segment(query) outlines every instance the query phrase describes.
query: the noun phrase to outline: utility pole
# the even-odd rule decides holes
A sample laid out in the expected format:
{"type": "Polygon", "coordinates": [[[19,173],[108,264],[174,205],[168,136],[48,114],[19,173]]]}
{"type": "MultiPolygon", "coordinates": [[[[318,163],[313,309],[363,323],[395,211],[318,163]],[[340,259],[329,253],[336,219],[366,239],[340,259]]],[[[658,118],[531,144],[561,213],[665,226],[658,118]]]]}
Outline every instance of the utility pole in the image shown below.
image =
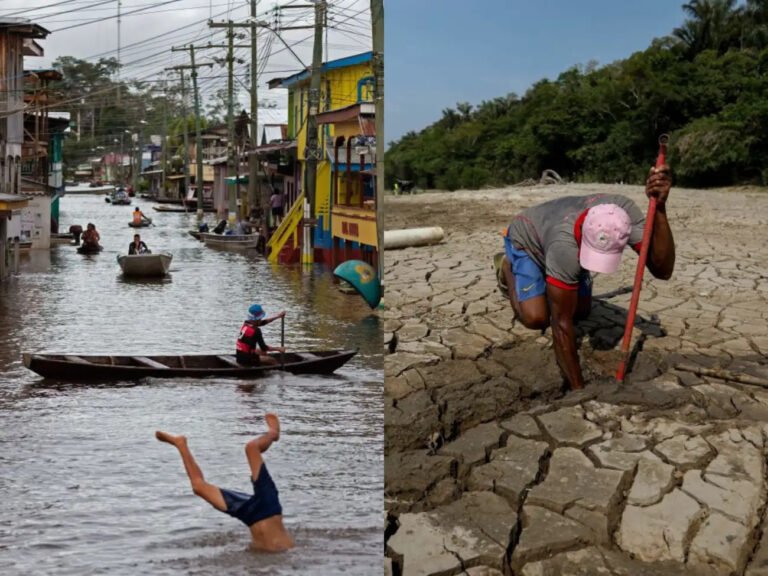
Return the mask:
{"type": "Polygon", "coordinates": [[[376,200],[377,258],[377,267],[381,294],[384,295],[384,240],[384,229],[383,216],[385,188],[385,170],[384,107],[384,13],[383,0],[371,0],[370,5],[372,29],[373,64],[374,78],[376,149],[376,186],[375,190],[376,200]]]}
{"type": "Polygon", "coordinates": [[[117,73],[117,101],[118,107],[121,103],[121,88],[120,84],[121,76],[120,70],[121,62],[121,0],[117,0],[117,73]]]}
{"type": "MultiPolygon", "coordinates": [[[[213,28],[249,28],[251,33],[251,44],[234,45],[235,48],[251,48],[251,85],[250,96],[251,118],[250,141],[252,151],[258,146],[259,135],[258,130],[258,67],[257,32],[258,28],[266,28],[271,30],[285,46],[288,51],[300,62],[302,66],[306,67],[290,45],[280,35],[277,31],[273,29],[265,22],[256,20],[256,6],[257,0],[250,0],[251,15],[247,22],[235,23],[236,22],[217,23],[209,22],[209,26],[213,28]]],[[[248,202],[249,208],[256,203],[259,189],[258,184],[258,159],[255,154],[249,154],[249,181],[248,202]]],[[[266,216],[268,208],[269,194],[258,196],[258,201],[266,216]]],[[[285,6],[282,8],[299,9],[304,9],[316,7],[312,5],[298,5],[294,4],[285,6]]],[[[315,28],[315,26],[292,26],[283,28],[285,30],[293,30],[315,28]]],[[[228,48],[228,46],[219,46],[208,44],[206,48],[228,48]]]]}
{"type": "MultiPolygon", "coordinates": [[[[308,104],[307,135],[307,145],[305,153],[306,165],[306,181],[305,196],[308,200],[309,218],[314,219],[316,215],[316,189],[317,167],[321,154],[318,143],[317,115],[319,111],[323,48],[323,28],[326,5],[324,0],[319,0],[314,3],[315,14],[313,55],[308,104]]],[[[304,244],[302,248],[302,264],[313,264],[312,232],[309,226],[305,226],[304,244]]]]}
{"type": "Polygon", "coordinates": [[[239,177],[239,158],[236,158],[234,119],[234,105],[233,101],[234,95],[234,47],[233,49],[234,37],[233,24],[230,20],[227,32],[228,46],[227,62],[228,68],[228,123],[227,154],[228,176],[234,176],[235,180],[234,184],[230,184],[228,179],[226,179],[228,194],[228,219],[232,228],[237,218],[237,193],[239,189],[238,183],[239,177]]]}
{"type": "Polygon", "coordinates": [[[119,175],[119,179],[120,185],[125,185],[124,162],[124,132],[121,132],[120,137],[120,154],[119,175]]]}
{"type": "MultiPolygon", "coordinates": [[[[188,132],[188,112],[186,96],[184,71],[180,70],[182,106],[183,120],[184,118],[183,129],[183,151],[184,173],[184,195],[188,193],[190,186],[189,161],[188,132]]],[[[182,200],[185,198],[182,195],[182,200]]]]}
{"type": "MultiPolygon", "coordinates": [[[[258,96],[257,92],[258,78],[258,57],[257,34],[258,28],[256,20],[256,8],[257,0],[250,0],[250,10],[251,24],[250,28],[251,36],[251,61],[250,72],[251,80],[250,103],[251,114],[250,141],[251,154],[248,157],[249,174],[248,195],[248,199],[247,206],[250,211],[255,204],[258,191],[258,157],[255,153],[258,143],[258,96]]],[[[264,209],[265,207],[259,198],[260,205],[264,209]]],[[[265,209],[262,213],[266,214],[265,209]]]]}
{"type": "Polygon", "coordinates": [[[135,168],[132,173],[132,178],[134,194],[138,195],[139,191],[138,186],[139,175],[142,169],[142,161],[141,138],[141,128],[139,128],[136,141],[137,151],[132,156],[136,161],[135,168]]]}
{"type": "Polygon", "coordinates": [[[167,190],[166,186],[167,160],[168,156],[167,152],[168,142],[167,143],[168,125],[167,119],[168,113],[168,105],[167,82],[164,82],[164,89],[163,96],[164,100],[163,111],[163,121],[161,149],[162,177],[162,185],[160,197],[166,198],[167,190]]]}
{"type": "Polygon", "coordinates": [[[227,172],[229,177],[235,176],[235,182],[231,186],[227,180],[226,188],[228,195],[228,219],[232,227],[237,217],[237,204],[239,173],[239,161],[235,146],[234,105],[234,28],[243,25],[236,25],[232,20],[222,23],[209,22],[209,28],[226,28],[227,44],[223,46],[208,44],[205,48],[220,48],[225,47],[227,51],[228,79],[227,87],[228,97],[228,106],[227,125],[228,129],[227,144],[227,172]]]}
{"type": "Polygon", "coordinates": [[[195,115],[196,149],[196,178],[197,200],[197,215],[198,219],[203,219],[203,175],[202,152],[200,101],[197,80],[197,68],[205,66],[211,67],[212,63],[207,63],[196,65],[195,60],[195,46],[191,45],[179,48],[172,47],[170,51],[189,51],[191,64],[168,68],[174,70],[179,70],[190,69],[192,78],[194,99],[195,115]]]}

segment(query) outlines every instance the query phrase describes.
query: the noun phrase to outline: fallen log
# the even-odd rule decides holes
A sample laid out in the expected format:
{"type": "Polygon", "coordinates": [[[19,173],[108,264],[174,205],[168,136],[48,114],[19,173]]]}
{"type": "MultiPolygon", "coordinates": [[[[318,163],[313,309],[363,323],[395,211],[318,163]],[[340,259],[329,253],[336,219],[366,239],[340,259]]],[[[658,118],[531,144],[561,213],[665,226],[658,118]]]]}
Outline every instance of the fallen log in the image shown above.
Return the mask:
{"type": "Polygon", "coordinates": [[[699,376],[703,376],[755,386],[764,388],[768,388],[768,381],[762,380],[756,377],[741,373],[734,372],[720,368],[708,368],[686,364],[677,364],[675,367],[676,370],[693,373],[699,376]]]}

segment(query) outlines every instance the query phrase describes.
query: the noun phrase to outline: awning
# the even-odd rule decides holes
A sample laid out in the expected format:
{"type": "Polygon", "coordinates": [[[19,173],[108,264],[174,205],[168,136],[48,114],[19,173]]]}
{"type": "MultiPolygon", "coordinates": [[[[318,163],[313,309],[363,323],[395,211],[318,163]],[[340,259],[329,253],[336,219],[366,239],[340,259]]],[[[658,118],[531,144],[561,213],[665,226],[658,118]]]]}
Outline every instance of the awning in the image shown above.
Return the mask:
{"type": "Polygon", "coordinates": [[[317,114],[316,118],[318,124],[329,124],[343,122],[353,121],[360,117],[374,116],[375,112],[375,105],[372,103],[361,102],[346,107],[317,114]]]}
{"type": "Polygon", "coordinates": [[[166,177],[166,179],[171,180],[180,180],[185,178],[185,175],[170,175],[166,177]]]}
{"type": "Polygon", "coordinates": [[[51,186],[44,182],[37,181],[30,178],[22,177],[21,184],[21,189],[22,193],[32,196],[52,196],[56,194],[57,190],[55,187],[51,186]]]}
{"type": "Polygon", "coordinates": [[[225,179],[227,184],[234,184],[238,183],[243,184],[248,184],[249,182],[249,176],[247,175],[242,175],[238,177],[231,176],[233,177],[228,177],[225,179]]]}
{"type": "Polygon", "coordinates": [[[15,210],[26,208],[31,198],[29,197],[12,194],[0,193],[0,212],[10,212],[15,210]]]}

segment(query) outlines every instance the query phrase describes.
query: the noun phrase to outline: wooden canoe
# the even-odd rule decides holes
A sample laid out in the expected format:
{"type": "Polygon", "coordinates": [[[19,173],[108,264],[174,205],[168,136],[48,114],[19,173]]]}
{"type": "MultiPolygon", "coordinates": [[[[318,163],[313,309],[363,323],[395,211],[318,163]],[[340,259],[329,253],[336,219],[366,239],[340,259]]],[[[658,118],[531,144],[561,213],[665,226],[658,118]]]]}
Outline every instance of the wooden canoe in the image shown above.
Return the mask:
{"type": "Polygon", "coordinates": [[[229,249],[248,249],[257,247],[259,238],[259,234],[235,235],[231,235],[210,233],[201,233],[199,239],[203,241],[206,246],[229,249]]]}
{"type": "Polygon", "coordinates": [[[159,253],[124,255],[117,256],[117,259],[124,276],[139,277],[161,277],[167,275],[172,259],[172,254],[160,252],[159,253]]]}
{"type": "MultiPolygon", "coordinates": [[[[160,206],[152,206],[152,209],[158,212],[175,213],[195,213],[196,209],[196,206],[188,205],[180,205],[176,206],[170,205],[164,205],[160,206]]],[[[204,212],[215,212],[215,208],[211,206],[204,206],[204,212]]]]}
{"type": "MultiPolygon", "coordinates": [[[[333,350],[329,351],[289,352],[284,354],[284,366],[245,366],[237,363],[234,354],[133,356],[97,356],[23,353],[23,363],[28,369],[44,377],[65,380],[132,380],[148,377],[180,378],[187,377],[235,377],[239,378],[258,377],[266,373],[283,370],[295,374],[330,374],[343,365],[356,354],[355,350],[333,350]]],[[[271,353],[275,358],[280,361],[280,353],[271,353]]]]}
{"type": "Polygon", "coordinates": [[[51,233],[51,244],[68,244],[74,242],[74,235],[71,233],[51,233]]]}
{"type": "Polygon", "coordinates": [[[95,254],[103,250],[103,248],[101,245],[95,246],[84,244],[77,248],[77,252],[81,254],[95,254]]]}
{"type": "Polygon", "coordinates": [[[142,220],[142,222],[138,224],[137,224],[132,221],[128,223],[128,226],[134,228],[139,228],[148,227],[152,225],[152,220],[150,219],[146,219],[148,220],[142,220]]]}

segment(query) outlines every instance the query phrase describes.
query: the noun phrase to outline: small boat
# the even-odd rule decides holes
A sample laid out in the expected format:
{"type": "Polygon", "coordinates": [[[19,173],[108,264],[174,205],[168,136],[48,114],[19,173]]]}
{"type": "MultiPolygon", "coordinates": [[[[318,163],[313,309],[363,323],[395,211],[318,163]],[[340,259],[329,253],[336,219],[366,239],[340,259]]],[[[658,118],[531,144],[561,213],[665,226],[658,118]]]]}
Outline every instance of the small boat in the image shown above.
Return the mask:
{"type": "Polygon", "coordinates": [[[161,253],[156,253],[125,255],[118,255],[117,260],[125,276],[138,277],[161,277],[167,275],[172,259],[171,253],[161,253]]]}
{"type": "Polygon", "coordinates": [[[70,233],[51,233],[51,244],[61,244],[70,243],[74,242],[74,234],[70,233]]]}
{"type": "Polygon", "coordinates": [[[327,351],[287,352],[281,360],[281,353],[270,354],[281,363],[271,366],[246,366],[238,363],[233,354],[133,356],[44,354],[23,353],[23,362],[26,367],[41,376],[63,380],[133,380],[148,377],[183,377],[196,378],[212,376],[223,377],[256,377],[275,371],[284,371],[296,374],[330,374],[342,366],[356,354],[357,350],[331,350],[327,351]]]}
{"type": "Polygon", "coordinates": [[[229,235],[224,234],[206,233],[200,233],[200,239],[208,246],[219,248],[236,249],[249,249],[258,247],[259,235],[255,234],[237,235],[233,234],[229,235]]]}
{"type": "Polygon", "coordinates": [[[23,252],[29,251],[32,247],[32,240],[15,240],[9,238],[7,242],[7,246],[10,251],[13,251],[15,246],[18,245],[19,251],[25,251],[23,252]]]}
{"type": "Polygon", "coordinates": [[[137,228],[148,227],[152,225],[152,220],[150,219],[146,219],[148,220],[143,220],[139,223],[138,224],[134,222],[129,222],[129,226],[133,228],[137,228]]]}
{"type": "Polygon", "coordinates": [[[92,187],[88,185],[81,185],[75,186],[65,186],[65,195],[70,194],[102,194],[106,193],[109,194],[116,190],[114,186],[107,185],[98,187],[92,187]]]}
{"type": "Polygon", "coordinates": [[[94,254],[99,252],[103,250],[103,247],[100,245],[95,246],[84,244],[77,248],[77,252],[81,254],[94,254]]]}
{"type": "Polygon", "coordinates": [[[114,205],[129,205],[133,202],[127,192],[123,189],[118,189],[112,193],[105,198],[105,201],[114,205]]]}
{"type": "MultiPolygon", "coordinates": [[[[189,204],[183,205],[173,205],[165,204],[160,206],[152,206],[153,210],[160,212],[171,213],[195,213],[197,209],[196,205],[189,204]]],[[[203,209],[206,212],[215,212],[215,207],[206,204],[203,209]]]]}
{"type": "Polygon", "coordinates": [[[194,209],[190,210],[181,206],[173,206],[163,205],[161,206],[153,206],[152,209],[158,212],[171,213],[179,213],[190,212],[190,211],[194,212],[194,209]]]}

